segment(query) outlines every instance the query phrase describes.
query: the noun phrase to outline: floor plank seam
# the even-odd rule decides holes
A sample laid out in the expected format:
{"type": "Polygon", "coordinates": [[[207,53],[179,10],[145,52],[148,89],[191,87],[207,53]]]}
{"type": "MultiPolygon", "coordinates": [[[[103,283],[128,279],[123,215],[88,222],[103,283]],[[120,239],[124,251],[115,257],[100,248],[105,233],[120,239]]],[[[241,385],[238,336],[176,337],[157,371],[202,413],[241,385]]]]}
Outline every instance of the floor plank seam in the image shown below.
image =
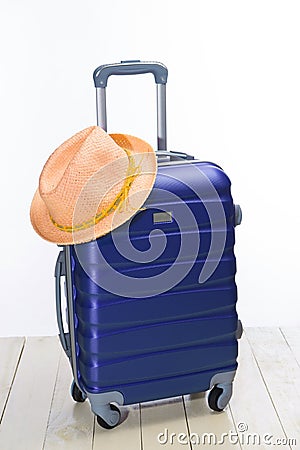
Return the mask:
{"type": "Polygon", "coordinates": [[[184,396],[182,396],[182,401],[183,405],[184,413],[186,424],[188,436],[189,442],[190,450],[193,450],[193,446],[192,445],[190,436],[191,436],[190,426],[189,425],[187,412],[186,407],[184,396]]]}
{"type": "Polygon", "coordinates": [[[239,442],[239,446],[240,450],[242,450],[242,444],[240,440],[240,438],[236,424],[232,410],[230,406],[230,402],[228,406],[229,413],[231,417],[234,429],[235,432],[238,437],[239,442]]]}
{"type": "Polygon", "coordinates": [[[139,420],[140,436],[140,450],[143,450],[143,444],[142,427],[142,422],[141,409],[141,405],[139,402],[138,406],[139,404],[139,420]]]}
{"type": "Polygon", "coordinates": [[[94,414],[93,426],[92,435],[92,450],[94,450],[95,442],[96,426],[96,419],[94,414]]]}
{"type": "Polygon", "coordinates": [[[267,385],[266,381],[264,377],[258,361],[254,352],[254,350],[251,341],[249,340],[247,336],[246,337],[250,346],[251,352],[258,369],[263,382],[275,412],[278,419],[283,432],[286,438],[288,439],[288,437],[280,417],[275,404],[274,403],[272,396],[267,385]]]}
{"type": "Polygon", "coordinates": [[[0,423],[1,425],[4,416],[9,399],[14,383],[18,370],[19,366],[24,350],[26,342],[26,337],[23,337],[23,342],[19,355],[15,369],[10,386],[5,401],[0,419],[0,423]]]}
{"type": "Polygon", "coordinates": [[[47,422],[44,439],[43,442],[42,450],[44,450],[46,442],[47,435],[47,431],[49,426],[49,423],[51,415],[54,398],[56,388],[58,379],[59,369],[61,360],[63,356],[63,352],[61,350],[60,352],[60,356],[58,360],[58,362],[55,380],[52,396],[50,406],[47,422]]]}
{"type": "Polygon", "coordinates": [[[143,436],[142,419],[142,407],[140,403],[139,404],[139,417],[140,433],[140,446],[141,450],[144,450],[143,436]]]}
{"type": "Polygon", "coordinates": [[[283,338],[288,346],[294,357],[298,366],[300,367],[300,362],[297,357],[285,335],[282,329],[280,327],[279,329],[280,333],[281,333],[283,338]]]}

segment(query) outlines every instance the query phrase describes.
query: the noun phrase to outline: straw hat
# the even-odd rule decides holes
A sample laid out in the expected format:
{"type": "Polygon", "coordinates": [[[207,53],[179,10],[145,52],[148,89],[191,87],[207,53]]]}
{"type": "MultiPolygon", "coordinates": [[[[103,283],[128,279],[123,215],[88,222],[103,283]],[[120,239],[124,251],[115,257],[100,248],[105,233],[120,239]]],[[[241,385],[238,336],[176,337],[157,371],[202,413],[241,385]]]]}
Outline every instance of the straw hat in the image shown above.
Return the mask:
{"type": "Polygon", "coordinates": [[[34,196],[31,206],[30,214],[31,222],[36,232],[43,238],[51,242],[64,245],[87,242],[104,235],[130,219],[142,206],[150,193],[155,180],[157,168],[156,156],[151,146],[141,139],[132,136],[121,134],[115,134],[109,135],[98,126],[92,126],[81,131],[69,139],[54,151],[45,164],[39,179],[39,187],[34,196]]]}

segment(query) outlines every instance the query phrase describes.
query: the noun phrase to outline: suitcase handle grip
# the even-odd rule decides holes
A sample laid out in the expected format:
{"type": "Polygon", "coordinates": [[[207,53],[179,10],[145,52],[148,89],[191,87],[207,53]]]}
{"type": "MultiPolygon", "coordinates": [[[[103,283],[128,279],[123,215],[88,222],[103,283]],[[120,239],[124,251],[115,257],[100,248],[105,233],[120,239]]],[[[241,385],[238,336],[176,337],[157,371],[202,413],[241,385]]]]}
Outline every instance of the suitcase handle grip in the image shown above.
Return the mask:
{"type": "Polygon", "coordinates": [[[96,89],[97,88],[103,88],[107,87],[107,83],[109,76],[114,75],[132,75],[148,73],[152,73],[154,76],[156,84],[167,84],[168,71],[166,67],[162,63],[156,62],[143,62],[139,60],[130,60],[128,61],[121,61],[121,63],[109,64],[102,65],[97,68],[94,72],[93,76],[96,89]]]}
{"type": "Polygon", "coordinates": [[[61,299],[61,277],[66,275],[65,266],[65,258],[64,253],[65,252],[61,251],[58,256],[56,263],[55,270],[55,283],[56,305],[56,311],[57,321],[59,332],[59,338],[62,346],[64,350],[68,357],[70,357],[70,349],[68,343],[68,339],[69,335],[65,332],[62,318],[61,299]]]}

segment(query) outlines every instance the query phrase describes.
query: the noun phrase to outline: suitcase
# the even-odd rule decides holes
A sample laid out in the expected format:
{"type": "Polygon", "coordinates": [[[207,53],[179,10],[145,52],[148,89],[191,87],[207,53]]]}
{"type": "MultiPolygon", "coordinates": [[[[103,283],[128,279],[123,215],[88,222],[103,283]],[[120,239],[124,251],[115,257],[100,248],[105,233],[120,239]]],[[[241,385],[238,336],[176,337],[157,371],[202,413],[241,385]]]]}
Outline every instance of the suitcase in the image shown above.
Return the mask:
{"type": "Polygon", "coordinates": [[[236,263],[234,252],[235,228],[241,221],[241,208],[234,204],[230,190],[230,180],[219,166],[210,162],[202,162],[185,153],[167,151],[166,136],[166,95],[167,69],[162,63],[146,63],[138,61],[127,61],[119,63],[101,66],[94,71],[94,78],[97,95],[97,122],[102,128],[107,129],[105,92],[108,76],[146,73],[151,72],[155,78],[157,94],[158,171],[154,187],[143,208],[136,213],[131,220],[105,236],[84,244],[64,246],[58,256],[55,272],[57,317],[60,341],[70,361],[74,378],[71,390],[72,398],[79,403],[88,399],[99,424],[106,429],[114,428],[120,421],[120,406],[209,390],[208,405],[212,410],[222,411],[231,399],[233,380],[237,369],[238,339],[242,333],[242,327],[236,312],[237,290],[235,281],[236,263]],[[61,278],[65,278],[67,325],[62,320],[61,278]]]}

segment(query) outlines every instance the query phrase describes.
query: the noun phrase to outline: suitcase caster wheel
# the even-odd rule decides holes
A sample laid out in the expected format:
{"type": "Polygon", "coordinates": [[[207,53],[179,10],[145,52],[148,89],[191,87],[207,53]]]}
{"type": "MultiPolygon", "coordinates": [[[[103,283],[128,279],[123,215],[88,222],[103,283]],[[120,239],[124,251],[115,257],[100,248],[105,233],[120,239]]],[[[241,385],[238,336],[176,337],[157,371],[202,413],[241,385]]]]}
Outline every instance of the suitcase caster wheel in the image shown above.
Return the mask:
{"type": "Polygon", "coordinates": [[[223,411],[226,406],[229,402],[232,395],[232,383],[228,384],[219,384],[214,386],[210,392],[208,396],[208,404],[210,408],[214,411],[220,412],[223,411]]]}
{"type": "Polygon", "coordinates": [[[71,395],[74,401],[77,402],[81,403],[85,401],[87,397],[79,388],[75,382],[73,381],[72,385],[71,386],[71,395]]]}
{"type": "Polygon", "coordinates": [[[114,428],[120,423],[121,415],[119,408],[115,405],[110,403],[109,408],[109,414],[107,414],[105,420],[102,416],[96,415],[97,421],[100,426],[105,429],[112,429],[114,428]]]}

